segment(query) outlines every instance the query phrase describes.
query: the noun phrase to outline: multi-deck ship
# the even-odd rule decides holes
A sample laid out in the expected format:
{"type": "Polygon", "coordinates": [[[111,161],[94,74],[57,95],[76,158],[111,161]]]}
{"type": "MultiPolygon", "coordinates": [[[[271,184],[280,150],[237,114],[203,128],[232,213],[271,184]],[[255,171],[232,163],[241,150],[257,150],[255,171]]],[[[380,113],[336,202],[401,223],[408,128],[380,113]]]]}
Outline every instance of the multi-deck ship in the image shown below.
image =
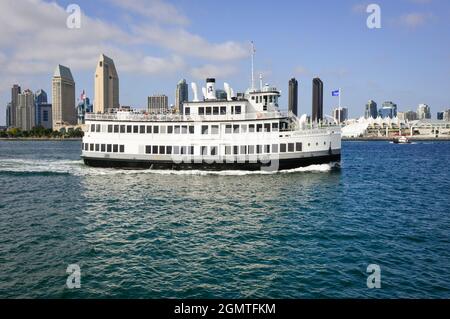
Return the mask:
{"type": "Polygon", "coordinates": [[[194,95],[193,101],[185,102],[178,114],[152,114],[120,109],[109,114],[86,114],[86,130],[82,146],[82,157],[86,165],[98,167],[161,169],[250,170],[283,170],[318,164],[326,164],[341,161],[341,132],[338,126],[313,123],[307,120],[306,115],[300,118],[291,113],[285,114],[280,112],[278,102],[281,94],[276,88],[268,85],[262,86],[258,89],[248,89],[246,93],[235,96],[229,85],[224,84],[226,96],[220,99],[216,97],[215,79],[207,79],[201,101],[198,97],[196,85],[192,84],[194,95]]]}

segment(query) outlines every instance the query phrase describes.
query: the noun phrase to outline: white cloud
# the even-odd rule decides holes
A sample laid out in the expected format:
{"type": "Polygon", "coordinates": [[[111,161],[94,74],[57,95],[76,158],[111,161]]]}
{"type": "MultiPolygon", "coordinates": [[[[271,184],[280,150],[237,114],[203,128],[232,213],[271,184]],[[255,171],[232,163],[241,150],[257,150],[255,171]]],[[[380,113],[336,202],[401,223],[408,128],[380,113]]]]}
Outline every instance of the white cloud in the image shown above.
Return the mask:
{"type": "Polygon", "coordinates": [[[203,79],[203,80],[209,77],[220,78],[225,78],[232,75],[237,74],[238,70],[236,67],[228,65],[220,65],[220,66],[209,64],[207,64],[200,67],[196,67],[191,69],[191,74],[194,78],[199,79],[203,79]]]}

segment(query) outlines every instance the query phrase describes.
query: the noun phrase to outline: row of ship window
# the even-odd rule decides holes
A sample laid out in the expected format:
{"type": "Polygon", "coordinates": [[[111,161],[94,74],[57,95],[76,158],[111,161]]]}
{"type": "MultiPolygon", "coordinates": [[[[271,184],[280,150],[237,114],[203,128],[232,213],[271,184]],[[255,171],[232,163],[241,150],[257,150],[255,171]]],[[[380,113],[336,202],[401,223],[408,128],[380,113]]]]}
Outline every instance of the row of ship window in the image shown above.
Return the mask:
{"type": "MultiPolygon", "coordinates": [[[[224,145],[224,155],[247,155],[262,154],[277,153],[298,152],[302,152],[302,143],[289,143],[287,144],[257,145],[246,145],[234,146],[224,145]]],[[[145,148],[145,154],[162,155],[194,155],[194,146],[167,146],[147,145],[145,148]]],[[[217,146],[200,146],[200,154],[204,156],[217,156],[219,147],[217,146]]]]}
{"type": "Polygon", "coordinates": [[[125,151],[125,147],[124,145],[112,144],[99,144],[83,143],[82,147],[84,151],[96,152],[117,153],[124,153],[125,151]]]}
{"type": "MultiPolygon", "coordinates": [[[[165,126],[153,125],[107,125],[106,130],[107,133],[120,133],[143,134],[195,134],[195,126],[191,125],[165,126]]],[[[279,132],[279,122],[274,123],[248,124],[225,124],[225,134],[239,133],[270,132],[279,132]]],[[[219,134],[220,126],[218,125],[201,125],[201,134],[219,134]]],[[[102,133],[102,125],[98,124],[91,124],[90,128],[90,132],[102,133]]]]}
{"type": "MultiPolygon", "coordinates": [[[[226,106],[223,106],[219,107],[199,107],[198,110],[198,115],[226,115],[227,113],[227,108],[226,106]]],[[[242,108],[239,104],[235,106],[231,106],[230,108],[230,112],[233,116],[235,114],[237,115],[242,114],[242,108]]],[[[186,107],[184,110],[185,115],[190,115],[190,107],[186,107]]]]}

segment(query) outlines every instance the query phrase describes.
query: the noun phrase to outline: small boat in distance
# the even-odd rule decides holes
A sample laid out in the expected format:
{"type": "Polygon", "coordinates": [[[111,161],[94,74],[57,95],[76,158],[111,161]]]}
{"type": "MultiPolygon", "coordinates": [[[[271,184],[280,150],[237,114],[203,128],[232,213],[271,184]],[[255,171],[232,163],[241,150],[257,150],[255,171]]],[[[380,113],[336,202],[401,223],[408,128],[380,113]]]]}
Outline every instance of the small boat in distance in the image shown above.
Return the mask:
{"type": "Polygon", "coordinates": [[[411,144],[411,141],[405,136],[398,136],[393,139],[393,143],[396,144],[411,144]]]}

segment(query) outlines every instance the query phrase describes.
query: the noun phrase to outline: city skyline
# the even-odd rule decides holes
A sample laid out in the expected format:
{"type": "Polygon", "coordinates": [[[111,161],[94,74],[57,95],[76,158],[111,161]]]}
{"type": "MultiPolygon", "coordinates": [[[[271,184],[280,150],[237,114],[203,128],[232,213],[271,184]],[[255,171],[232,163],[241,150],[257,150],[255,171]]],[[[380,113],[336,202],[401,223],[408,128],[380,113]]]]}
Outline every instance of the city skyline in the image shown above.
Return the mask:
{"type": "MultiPolygon", "coordinates": [[[[168,95],[170,104],[174,103],[176,82],[182,79],[202,85],[207,77],[216,77],[219,89],[227,81],[237,91],[243,91],[250,86],[250,40],[256,41],[255,74],[263,73],[265,80],[282,90],[281,108],[287,110],[289,78],[294,77],[299,81],[299,114],[311,114],[311,79],[317,75],[324,81],[324,114],[331,115],[331,110],[337,106],[337,98],[331,97],[331,91],[342,87],[342,106],[349,108],[349,117],[364,116],[364,106],[370,98],[380,104],[391,100],[398,105],[399,111],[415,110],[422,103],[430,105],[434,119],[437,112],[449,108],[450,45],[441,39],[449,38],[449,23],[445,16],[450,12],[450,5],[444,1],[421,1],[405,0],[394,3],[378,1],[382,11],[382,29],[370,30],[366,25],[367,14],[362,2],[350,1],[322,6],[311,3],[281,3],[273,25],[263,34],[247,22],[227,23],[232,15],[213,8],[218,4],[210,3],[203,5],[181,1],[147,1],[143,7],[149,10],[135,10],[140,1],[119,2],[105,0],[101,3],[109,9],[103,12],[97,3],[77,1],[83,13],[79,30],[71,30],[66,27],[68,1],[58,1],[55,5],[42,1],[34,1],[27,6],[34,10],[25,10],[26,5],[14,6],[8,1],[1,3],[0,40],[3,44],[0,53],[0,66],[4,72],[0,85],[0,126],[5,124],[6,106],[11,99],[10,92],[12,84],[18,83],[24,88],[51,90],[51,78],[54,65],[65,64],[71,69],[78,87],[84,87],[90,95],[94,95],[94,80],[92,76],[99,54],[103,53],[114,59],[118,72],[121,76],[121,104],[134,106],[145,109],[147,97],[158,92],[168,95]],[[48,43],[26,54],[25,46],[44,39],[48,43]],[[320,16],[321,30],[314,31],[307,27],[320,16]],[[288,28],[296,31],[289,37],[277,37],[288,28]],[[30,41],[12,41],[15,35],[29,37],[30,41]],[[14,12],[15,23],[10,23],[11,15],[7,12],[14,12]],[[295,18],[300,22],[295,25],[290,21],[295,18]],[[121,26],[129,19],[128,28],[121,26]],[[18,27],[22,20],[27,22],[18,27]]],[[[272,16],[265,7],[244,3],[233,14],[235,21],[251,12],[262,18],[272,16]]]]}

